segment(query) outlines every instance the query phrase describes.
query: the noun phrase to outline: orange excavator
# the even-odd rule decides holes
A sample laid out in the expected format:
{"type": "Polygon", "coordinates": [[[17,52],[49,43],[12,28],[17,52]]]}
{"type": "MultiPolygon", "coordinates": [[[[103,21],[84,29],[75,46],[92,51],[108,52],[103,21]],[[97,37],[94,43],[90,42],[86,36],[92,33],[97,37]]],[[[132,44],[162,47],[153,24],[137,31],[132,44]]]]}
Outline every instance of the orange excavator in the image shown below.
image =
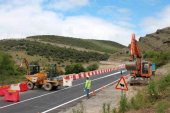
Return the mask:
{"type": "Polygon", "coordinates": [[[150,78],[152,74],[152,64],[150,62],[143,60],[142,61],[142,57],[138,46],[137,41],[135,38],[135,34],[132,34],[131,44],[130,48],[131,52],[131,56],[128,63],[126,64],[125,65],[126,69],[130,71],[131,80],[130,81],[130,85],[137,84],[144,84],[148,83],[148,78],[150,78]]]}

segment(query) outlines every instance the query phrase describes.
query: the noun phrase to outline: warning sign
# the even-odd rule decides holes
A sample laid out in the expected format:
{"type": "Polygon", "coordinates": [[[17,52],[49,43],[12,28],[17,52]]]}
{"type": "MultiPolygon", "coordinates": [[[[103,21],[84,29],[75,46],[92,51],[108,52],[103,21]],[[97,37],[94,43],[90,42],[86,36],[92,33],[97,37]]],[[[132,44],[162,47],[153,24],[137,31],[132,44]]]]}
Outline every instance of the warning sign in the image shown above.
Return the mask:
{"type": "Polygon", "coordinates": [[[124,77],[121,77],[117,84],[115,88],[121,90],[126,90],[127,92],[128,89],[127,84],[124,77]]]}

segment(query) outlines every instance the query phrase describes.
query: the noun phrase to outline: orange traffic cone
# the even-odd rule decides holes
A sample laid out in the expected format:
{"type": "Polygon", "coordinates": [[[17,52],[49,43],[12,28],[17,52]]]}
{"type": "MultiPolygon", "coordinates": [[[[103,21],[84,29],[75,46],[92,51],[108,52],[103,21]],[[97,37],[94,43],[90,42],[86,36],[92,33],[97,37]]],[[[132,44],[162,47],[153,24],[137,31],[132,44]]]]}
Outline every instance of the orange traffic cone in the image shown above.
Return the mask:
{"type": "Polygon", "coordinates": [[[93,91],[92,92],[92,96],[96,96],[96,94],[95,90],[93,91]]]}
{"type": "Polygon", "coordinates": [[[101,90],[103,91],[104,90],[104,86],[103,85],[101,90]]]}

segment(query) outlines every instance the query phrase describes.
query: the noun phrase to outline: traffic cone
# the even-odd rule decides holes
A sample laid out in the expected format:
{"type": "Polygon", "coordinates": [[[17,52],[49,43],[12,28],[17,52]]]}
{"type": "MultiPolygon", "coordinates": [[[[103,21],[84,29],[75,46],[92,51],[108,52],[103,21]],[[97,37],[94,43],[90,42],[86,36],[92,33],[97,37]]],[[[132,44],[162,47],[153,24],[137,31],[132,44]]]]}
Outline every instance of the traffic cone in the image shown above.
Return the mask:
{"type": "Polygon", "coordinates": [[[92,96],[96,96],[96,94],[95,90],[93,91],[92,92],[92,96]]]}
{"type": "Polygon", "coordinates": [[[104,86],[102,86],[101,90],[103,91],[104,90],[104,86]]]}

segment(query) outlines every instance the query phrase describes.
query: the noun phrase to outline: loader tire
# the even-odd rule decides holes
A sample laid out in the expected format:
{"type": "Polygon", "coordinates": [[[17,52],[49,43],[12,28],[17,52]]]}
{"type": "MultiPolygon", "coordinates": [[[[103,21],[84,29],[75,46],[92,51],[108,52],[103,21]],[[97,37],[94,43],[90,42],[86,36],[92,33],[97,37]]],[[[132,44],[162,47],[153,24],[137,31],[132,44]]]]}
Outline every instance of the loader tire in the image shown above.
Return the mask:
{"type": "Polygon", "coordinates": [[[29,90],[33,90],[35,85],[31,82],[29,81],[27,84],[29,90]]]}
{"type": "Polygon", "coordinates": [[[44,89],[48,91],[52,90],[53,89],[53,85],[51,83],[47,83],[44,85],[44,89]]]}

